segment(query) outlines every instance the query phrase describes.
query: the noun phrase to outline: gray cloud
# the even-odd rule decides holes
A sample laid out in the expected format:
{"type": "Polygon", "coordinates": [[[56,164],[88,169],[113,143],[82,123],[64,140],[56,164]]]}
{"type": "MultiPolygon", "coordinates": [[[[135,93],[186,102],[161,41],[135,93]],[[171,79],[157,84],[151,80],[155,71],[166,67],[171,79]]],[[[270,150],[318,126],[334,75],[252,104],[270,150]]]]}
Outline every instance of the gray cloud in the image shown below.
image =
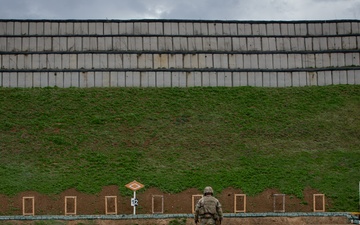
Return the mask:
{"type": "Polygon", "coordinates": [[[321,20],[336,19],[360,19],[360,0],[251,0],[225,0],[221,1],[217,0],[151,0],[0,0],[0,18],[3,19],[145,19],[149,18],[158,19],[210,19],[233,20],[308,20],[317,19],[321,20]]]}

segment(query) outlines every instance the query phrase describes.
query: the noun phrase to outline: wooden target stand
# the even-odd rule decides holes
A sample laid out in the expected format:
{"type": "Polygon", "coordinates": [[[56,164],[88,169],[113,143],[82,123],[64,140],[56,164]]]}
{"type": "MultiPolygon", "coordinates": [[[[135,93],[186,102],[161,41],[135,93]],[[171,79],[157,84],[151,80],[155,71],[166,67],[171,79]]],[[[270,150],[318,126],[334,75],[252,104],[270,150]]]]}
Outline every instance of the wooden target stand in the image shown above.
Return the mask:
{"type": "Polygon", "coordinates": [[[234,213],[245,213],[246,211],[246,194],[235,194],[234,197],[234,213]],[[242,206],[241,208],[240,206],[238,210],[238,205],[242,206]],[[238,199],[240,199],[239,203],[238,204],[238,199]]]}
{"type": "Polygon", "coordinates": [[[192,213],[196,213],[195,212],[196,203],[204,196],[202,195],[198,194],[196,195],[192,195],[192,213]]]}
{"type": "Polygon", "coordinates": [[[274,194],[273,197],[273,208],[274,212],[285,212],[285,194],[274,194]],[[281,207],[278,207],[279,206],[281,207]]]}
{"type": "Polygon", "coordinates": [[[117,213],[117,196],[105,196],[105,214],[108,215],[116,215],[117,213]]]}
{"type": "Polygon", "coordinates": [[[313,194],[313,211],[316,212],[325,212],[325,195],[323,194],[313,194]],[[319,206],[320,205],[319,209],[317,206],[319,206]]]}
{"type": "Polygon", "coordinates": [[[65,211],[65,215],[76,215],[77,213],[77,197],[75,196],[65,196],[65,206],[64,206],[65,208],[64,213],[65,211]]]}
{"type": "Polygon", "coordinates": [[[163,195],[152,195],[152,213],[155,214],[162,214],[164,211],[164,199],[163,195]],[[159,210],[159,206],[160,204],[160,208],[159,210]]]}
{"type": "Polygon", "coordinates": [[[23,197],[22,200],[22,207],[23,215],[26,216],[34,216],[35,214],[35,198],[33,197],[23,197]]]}

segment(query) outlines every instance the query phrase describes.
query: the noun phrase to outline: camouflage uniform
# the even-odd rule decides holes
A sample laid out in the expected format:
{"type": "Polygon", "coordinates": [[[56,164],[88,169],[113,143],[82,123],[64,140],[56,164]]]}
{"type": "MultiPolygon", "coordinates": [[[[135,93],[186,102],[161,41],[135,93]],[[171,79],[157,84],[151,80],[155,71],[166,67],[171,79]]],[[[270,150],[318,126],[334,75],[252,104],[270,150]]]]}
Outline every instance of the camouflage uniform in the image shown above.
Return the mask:
{"type": "Polygon", "coordinates": [[[221,221],[223,217],[222,208],[220,202],[214,197],[213,196],[213,191],[211,187],[206,187],[204,190],[204,196],[197,202],[195,210],[195,214],[194,219],[195,219],[195,223],[198,223],[200,218],[200,225],[213,225],[221,223],[221,221]]]}

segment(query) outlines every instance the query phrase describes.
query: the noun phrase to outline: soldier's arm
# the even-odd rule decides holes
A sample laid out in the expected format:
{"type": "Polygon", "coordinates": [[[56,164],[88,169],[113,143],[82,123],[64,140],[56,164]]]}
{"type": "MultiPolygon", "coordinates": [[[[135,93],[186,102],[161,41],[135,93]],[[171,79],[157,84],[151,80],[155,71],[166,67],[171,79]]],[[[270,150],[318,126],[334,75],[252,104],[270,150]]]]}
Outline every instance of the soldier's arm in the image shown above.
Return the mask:
{"type": "Polygon", "coordinates": [[[220,222],[223,218],[223,215],[221,203],[219,201],[217,204],[217,211],[220,222]]]}
{"type": "Polygon", "coordinates": [[[194,222],[197,224],[199,221],[199,203],[197,203],[195,208],[194,217],[194,222]]]}

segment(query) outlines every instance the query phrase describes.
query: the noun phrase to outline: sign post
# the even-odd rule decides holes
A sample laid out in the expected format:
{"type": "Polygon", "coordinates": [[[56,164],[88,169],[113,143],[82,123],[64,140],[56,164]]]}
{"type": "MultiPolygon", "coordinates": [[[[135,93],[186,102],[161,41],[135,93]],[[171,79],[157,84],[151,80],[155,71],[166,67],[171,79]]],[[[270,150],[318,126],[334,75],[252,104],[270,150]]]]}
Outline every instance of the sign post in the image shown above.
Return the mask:
{"type": "Polygon", "coordinates": [[[136,207],[138,204],[138,199],[136,197],[136,191],[144,187],[144,185],[140,183],[135,180],[125,185],[125,187],[126,187],[133,191],[134,192],[133,194],[133,198],[131,198],[131,206],[133,206],[133,213],[135,216],[136,212],[136,207]]]}

